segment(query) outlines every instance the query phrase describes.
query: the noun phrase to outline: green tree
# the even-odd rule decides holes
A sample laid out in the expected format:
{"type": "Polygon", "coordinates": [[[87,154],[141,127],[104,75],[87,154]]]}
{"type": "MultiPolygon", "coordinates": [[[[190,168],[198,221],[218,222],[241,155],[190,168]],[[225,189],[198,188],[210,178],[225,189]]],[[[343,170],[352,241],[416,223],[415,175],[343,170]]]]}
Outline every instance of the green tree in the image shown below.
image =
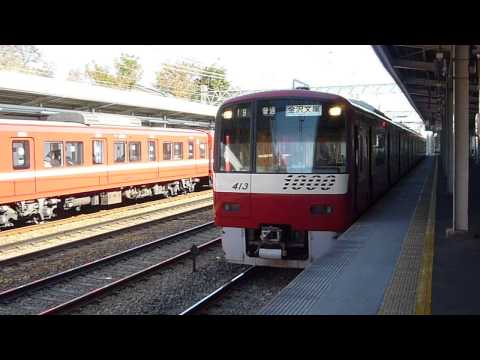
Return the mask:
{"type": "Polygon", "coordinates": [[[138,57],[131,55],[126,54],[122,54],[120,58],[115,60],[115,65],[117,82],[123,87],[131,88],[139,82],[142,76],[143,72],[141,65],[140,65],[138,57]]]}
{"type": "MultiPolygon", "coordinates": [[[[135,86],[141,78],[143,72],[141,65],[138,60],[138,58],[132,55],[122,54],[119,58],[115,59],[115,73],[112,74],[107,66],[102,66],[93,62],[85,66],[85,76],[98,84],[121,88],[127,88],[129,89],[135,86]]],[[[72,79],[79,75],[75,73],[75,69],[70,72],[72,79]]]]}
{"type": "Polygon", "coordinates": [[[37,75],[49,77],[53,77],[54,73],[52,64],[44,60],[41,53],[37,47],[33,45],[0,45],[0,70],[12,70],[37,74],[37,75]]]}
{"type": "Polygon", "coordinates": [[[156,81],[154,85],[157,89],[165,91],[177,97],[191,99],[194,95],[195,91],[197,90],[196,81],[198,77],[194,70],[193,64],[185,62],[179,62],[173,65],[171,64],[164,64],[161,70],[156,73],[156,81]]]}
{"type": "Polygon", "coordinates": [[[228,90],[231,86],[230,82],[226,79],[226,70],[214,64],[207,66],[200,66],[194,63],[182,61],[175,64],[164,64],[161,70],[156,73],[156,81],[154,85],[156,88],[170,93],[175,96],[185,98],[192,100],[201,100],[201,86],[204,85],[207,87],[207,91],[211,92],[228,90]]]}
{"type": "Polygon", "coordinates": [[[85,66],[85,76],[90,79],[94,81],[96,84],[117,87],[119,87],[116,80],[116,76],[110,73],[108,67],[99,65],[94,62],[85,66]]]}
{"type": "Polygon", "coordinates": [[[207,85],[209,91],[224,91],[229,90],[231,86],[230,82],[226,78],[226,70],[216,65],[210,65],[203,68],[203,74],[197,81],[198,85],[207,85]]]}

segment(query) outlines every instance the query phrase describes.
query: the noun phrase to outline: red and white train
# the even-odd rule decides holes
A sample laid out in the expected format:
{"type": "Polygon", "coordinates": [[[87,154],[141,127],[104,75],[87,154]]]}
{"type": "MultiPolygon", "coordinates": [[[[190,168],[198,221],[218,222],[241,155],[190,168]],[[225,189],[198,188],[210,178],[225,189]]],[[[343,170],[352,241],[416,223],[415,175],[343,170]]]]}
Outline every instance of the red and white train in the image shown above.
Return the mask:
{"type": "Polygon", "coordinates": [[[224,228],[223,246],[227,261],[246,264],[302,268],[326,252],[337,234],[343,232],[374,202],[425,156],[425,139],[409,129],[394,123],[382,113],[367,104],[330,94],[298,89],[292,90],[263,92],[228,99],[219,109],[216,121],[214,148],[214,203],[216,224],[224,228]]]}
{"type": "Polygon", "coordinates": [[[82,206],[102,206],[120,203],[126,199],[139,199],[158,195],[173,196],[179,193],[192,192],[199,183],[208,184],[211,173],[212,143],[213,131],[142,127],[140,119],[115,115],[92,113],[60,113],[51,116],[45,121],[0,119],[0,142],[2,146],[0,153],[0,228],[13,226],[18,222],[47,220],[55,216],[56,212],[73,209],[79,210],[82,206]]]}

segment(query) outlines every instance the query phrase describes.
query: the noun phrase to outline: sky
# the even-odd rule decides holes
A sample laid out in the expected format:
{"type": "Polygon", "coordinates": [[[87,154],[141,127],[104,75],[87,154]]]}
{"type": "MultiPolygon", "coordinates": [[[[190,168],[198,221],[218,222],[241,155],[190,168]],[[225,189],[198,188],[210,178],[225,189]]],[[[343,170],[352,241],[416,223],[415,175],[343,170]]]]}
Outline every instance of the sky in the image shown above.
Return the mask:
{"type": "MultiPolygon", "coordinates": [[[[143,76],[140,83],[146,86],[152,86],[155,78],[155,72],[159,71],[164,62],[175,62],[179,60],[192,60],[205,65],[216,64],[226,69],[226,76],[233,86],[245,90],[255,90],[291,88],[293,79],[301,80],[312,87],[340,85],[394,83],[394,81],[379,61],[371,46],[367,45],[37,45],[45,59],[53,64],[55,76],[65,80],[71,69],[84,69],[85,65],[94,61],[101,65],[108,65],[113,69],[114,60],[124,53],[138,56],[143,69],[143,76]]],[[[362,99],[383,110],[413,110],[402,93],[396,95],[362,99]]],[[[422,121],[413,112],[409,121],[422,121]]]]}
{"type": "Polygon", "coordinates": [[[159,70],[164,62],[191,59],[207,65],[215,63],[227,69],[227,77],[237,88],[250,89],[290,88],[294,78],[301,80],[312,86],[320,86],[371,83],[388,83],[393,81],[390,76],[383,68],[370,46],[353,45],[355,46],[281,45],[151,45],[147,46],[139,45],[38,45],[45,59],[53,63],[57,77],[66,78],[70,69],[82,68],[93,60],[99,64],[113,66],[114,59],[120,56],[122,52],[139,56],[144,72],[141,83],[150,87],[155,78],[155,72],[159,70]]]}

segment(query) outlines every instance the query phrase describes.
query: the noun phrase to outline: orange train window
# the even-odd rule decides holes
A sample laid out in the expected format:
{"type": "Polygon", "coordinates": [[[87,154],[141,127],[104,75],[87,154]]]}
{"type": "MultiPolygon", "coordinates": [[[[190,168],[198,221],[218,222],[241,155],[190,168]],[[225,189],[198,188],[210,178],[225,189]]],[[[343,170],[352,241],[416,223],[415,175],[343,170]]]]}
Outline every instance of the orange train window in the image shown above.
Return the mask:
{"type": "Polygon", "coordinates": [[[173,159],[176,160],[182,160],[183,158],[183,143],[179,142],[178,142],[174,143],[173,159]]]}
{"type": "Polygon", "coordinates": [[[194,159],[194,142],[190,141],[188,143],[188,159],[194,159]]]}
{"type": "Polygon", "coordinates": [[[199,151],[200,149],[199,154],[201,159],[205,159],[206,157],[206,143],[200,143],[199,146],[199,151]]]}
{"type": "Polygon", "coordinates": [[[172,143],[163,143],[163,160],[171,160],[172,158],[172,143]]]}
{"type": "Polygon", "coordinates": [[[57,167],[63,167],[63,142],[44,142],[44,167],[48,168],[57,167]]]}
{"type": "Polygon", "coordinates": [[[156,142],[154,141],[148,141],[148,160],[151,161],[156,161],[156,142]]]}
{"type": "Polygon", "coordinates": [[[17,140],[12,142],[12,151],[13,167],[15,170],[22,169],[26,169],[30,167],[29,150],[29,142],[24,140],[17,140]]]}
{"type": "Polygon", "coordinates": [[[103,164],[104,162],[104,144],[103,140],[93,140],[92,143],[92,160],[93,164],[103,164]]]}
{"type": "Polygon", "coordinates": [[[117,162],[125,162],[125,143],[123,142],[115,142],[114,145],[114,161],[117,162]]]}
{"type": "Polygon", "coordinates": [[[82,165],[83,163],[83,142],[66,142],[66,165],[69,166],[75,166],[82,165]]]}
{"type": "Polygon", "coordinates": [[[133,162],[136,161],[141,161],[141,143],[139,142],[129,142],[129,161],[133,162]]]}

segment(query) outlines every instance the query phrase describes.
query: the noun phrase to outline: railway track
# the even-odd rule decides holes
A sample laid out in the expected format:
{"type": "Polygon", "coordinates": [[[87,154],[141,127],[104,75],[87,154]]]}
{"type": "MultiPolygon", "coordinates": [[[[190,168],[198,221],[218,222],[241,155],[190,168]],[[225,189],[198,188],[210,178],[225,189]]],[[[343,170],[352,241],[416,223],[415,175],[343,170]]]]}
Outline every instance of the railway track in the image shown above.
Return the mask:
{"type": "Polygon", "coordinates": [[[251,276],[257,271],[259,267],[251,266],[244,271],[237,275],[215,290],[185,310],[178,315],[193,315],[206,314],[208,310],[208,307],[213,305],[220,298],[230,291],[234,287],[240,283],[246,280],[251,276]]]}
{"type": "Polygon", "coordinates": [[[186,250],[174,256],[161,260],[163,246],[171,241],[194,241],[199,244],[198,249],[202,251],[220,243],[221,230],[215,227],[212,221],[202,225],[165,237],[150,242],[70,269],[5,291],[0,293],[0,314],[54,314],[65,311],[103,295],[110,291],[181,260],[191,256],[191,250],[186,250]]]}
{"type": "Polygon", "coordinates": [[[26,228],[21,228],[18,234],[12,233],[13,229],[0,234],[0,265],[17,261],[35,254],[54,249],[72,245],[81,241],[90,240],[101,235],[112,234],[133,227],[211,206],[213,203],[211,190],[200,193],[192,194],[157,201],[146,204],[141,204],[104,211],[98,213],[81,215],[77,218],[60,220],[56,222],[51,222],[26,228]]]}

